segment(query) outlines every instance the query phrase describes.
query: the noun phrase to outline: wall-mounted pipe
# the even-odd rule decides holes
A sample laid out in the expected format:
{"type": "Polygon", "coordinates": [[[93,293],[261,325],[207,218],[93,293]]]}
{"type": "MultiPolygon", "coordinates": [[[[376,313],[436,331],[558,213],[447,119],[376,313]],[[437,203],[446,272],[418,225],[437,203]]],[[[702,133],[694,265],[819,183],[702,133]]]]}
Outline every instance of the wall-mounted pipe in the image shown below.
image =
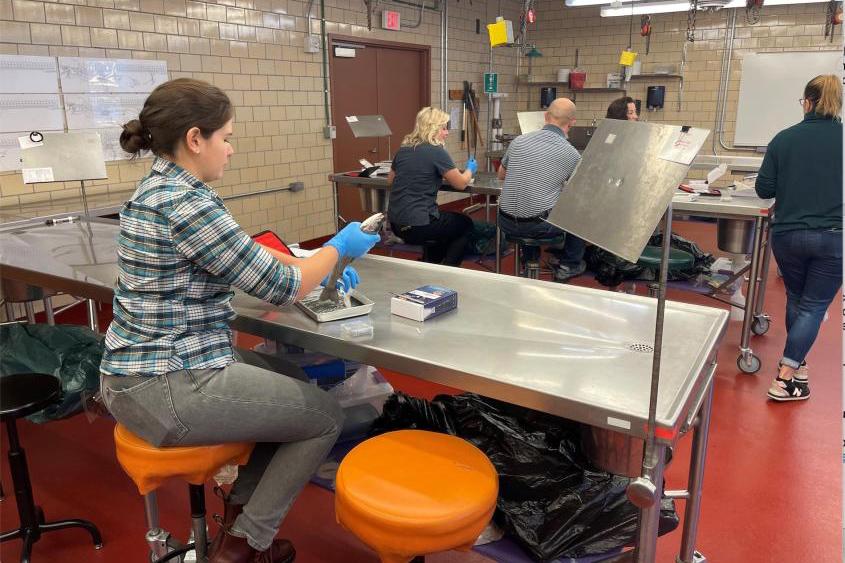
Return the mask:
{"type": "Polygon", "coordinates": [[[724,131],[724,123],[727,104],[727,91],[729,86],[733,47],[736,25],[736,9],[730,9],[727,18],[725,37],[725,47],[723,50],[723,55],[719,91],[717,97],[717,115],[713,137],[713,155],[717,154],[716,140],[722,149],[732,151],[757,152],[755,147],[739,147],[726,144],[723,137],[724,131]]]}
{"type": "Polygon", "coordinates": [[[441,73],[441,109],[446,111],[448,107],[448,24],[448,0],[443,0],[441,14],[441,47],[440,51],[441,73]]]}

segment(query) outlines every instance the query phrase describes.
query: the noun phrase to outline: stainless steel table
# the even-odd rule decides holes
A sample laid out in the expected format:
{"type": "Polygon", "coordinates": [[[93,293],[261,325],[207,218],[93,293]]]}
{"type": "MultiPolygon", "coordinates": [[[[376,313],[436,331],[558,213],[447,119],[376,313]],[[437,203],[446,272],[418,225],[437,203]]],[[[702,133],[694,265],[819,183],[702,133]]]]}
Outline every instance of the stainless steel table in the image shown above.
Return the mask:
{"type": "MultiPolygon", "coordinates": [[[[708,295],[713,298],[743,310],[743,320],[737,365],[740,370],[746,373],[756,373],[761,368],[761,359],[754,354],[750,344],[751,334],[762,335],[768,331],[770,320],[763,310],[771,253],[769,241],[771,216],[775,200],[744,197],[720,198],[700,196],[697,201],[689,201],[688,194],[680,193],[673,199],[673,210],[676,217],[692,216],[747,221],[753,222],[754,235],[750,262],[708,295]],[[720,291],[747,273],[749,279],[745,304],[737,304],[720,295],[720,291]]],[[[362,203],[367,203],[364,208],[367,213],[383,212],[387,193],[390,188],[386,178],[362,178],[333,173],[329,178],[335,185],[335,195],[339,184],[346,184],[362,188],[362,203]]],[[[478,173],[466,192],[485,195],[488,203],[491,196],[501,195],[501,183],[493,173],[478,173]]],[[[496,250],[495,273],[501,272],[501,233],[496,213],[496,250]]],[[[443,190],[449,190],[448,184],[444,184],[443,190]]]]}
{"type": "MultiPolygon", "coordinates": [[[[340,328],[346,321],[318,324],[294,308],[281,309],[240,293],[233,300],[238,316],[231,325],[237,330],[397,370],[418,377],[564,417],[635,438],[645,438],[656,300],[642,297],[369,255],[355,264],[361,276],[360,291],[377,303],[371,314],[357,320],[373,324],[372,337],[344,339],[340,328]],[[439,283],[459,291],[459,309],[421,324],[389,314],[390,296],[426,283],[439,283]]],[[[717,350],[727,324],[727,311],[668,301],[656,424],[660,465],[657,486],[660,491],[664,451],[688,431],[694,431],[688,489],[673,495],[687,500],[680,562],[692,563],[700,502],[717,350]]],[[[52,226],[38,225],[4,231],[0,245],[1,275],[100,299],[110,293],[117,273],[115,250],[117,226],[106,221],[52,226]]],[[[639,561],[653,561],[657,529],[641,528],[639,561]]],[[[643,522],[656,521],[657,505],[643,511],[643,522]]]]}
{"type": "Polygon", "coordinates": [[[751,257],[748,265],[737,271],[717,288],[710,296],[718,300],[742,309],[744,313],[740,344],[740,353],[737,359],[737,368],[746,373],[755,373],[761,368],[761,361],[753,352],[750,345],[751,333],[762,335],[768,331],[770,323],[769,316],[763,312],[764,302],[771,256],[771,222],[775,200],[770,198],[766,200],[755,197],[740,197],[730,196],[728,191],[727,197],[699,196],[697,200],[690,201],[688,194],[677,194],[673,200],[672,206],[676,215],[682,215],[753,222],[753,237],[751,257]],[[720,290],[730,285],[748,271],[748,280],[746,300],[745,304],[739,305],[719,295],[720,290]]]}

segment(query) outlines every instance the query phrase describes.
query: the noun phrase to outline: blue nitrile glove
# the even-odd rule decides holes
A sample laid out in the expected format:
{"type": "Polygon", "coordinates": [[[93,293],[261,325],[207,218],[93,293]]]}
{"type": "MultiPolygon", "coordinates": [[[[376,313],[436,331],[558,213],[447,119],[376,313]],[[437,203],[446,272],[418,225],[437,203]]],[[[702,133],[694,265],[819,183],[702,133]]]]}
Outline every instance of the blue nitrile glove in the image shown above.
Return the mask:
{"type": "MultiPolygon", "coordinates": [[[[341,276],[337,281],[337,289],[342,290],[347,293],[358,285],[360,280],[359,275],[355,269],[351,266],[347,266],[344,270],[341,276]]],[[[331,274],[330,272],[322,281],[320,285],[325,287],[329,280],[331,274]]]]}
{"type": "Polygon", "coordinates": [[[478,165],[475,159],[475,157],[470,157],[466,164],[466,165],[465,169],[469,171],[470,171],[471,175],[475,175],[478,169],[478,165]]]}
{"type": "Polygon", "coordinates": [[[357,258],[367,253],[380,239],[380,235],[366,233],[362,231],[360,222],[351,222],[332,238],[323,245],[335,247],[338,252],[340,258],[346,257],[353,258],[357,258]]]}

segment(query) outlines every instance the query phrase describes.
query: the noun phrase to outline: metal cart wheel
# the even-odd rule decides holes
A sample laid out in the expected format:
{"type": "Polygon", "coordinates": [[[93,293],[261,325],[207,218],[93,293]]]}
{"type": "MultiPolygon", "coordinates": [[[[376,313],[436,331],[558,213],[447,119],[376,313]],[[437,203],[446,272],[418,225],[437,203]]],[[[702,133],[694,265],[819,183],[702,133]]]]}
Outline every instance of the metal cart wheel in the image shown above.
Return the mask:
{"type": "Polygon", "coordinates": [[[767,333],[770,327],[770,321],[767,315],[760,315],[755,317],[752,321],[751,327],[751,331],[756,335],[763,335],[767,333]]]}
{"type": "Polygon", "coordinates": [[[751,353],[747,362],[742,354],[737,358],[737,365],[739,369],[743,372],[748,374],[752,374],[756,373],[760,370],[761,366],[761,362],[758,356],[751,353]]]}

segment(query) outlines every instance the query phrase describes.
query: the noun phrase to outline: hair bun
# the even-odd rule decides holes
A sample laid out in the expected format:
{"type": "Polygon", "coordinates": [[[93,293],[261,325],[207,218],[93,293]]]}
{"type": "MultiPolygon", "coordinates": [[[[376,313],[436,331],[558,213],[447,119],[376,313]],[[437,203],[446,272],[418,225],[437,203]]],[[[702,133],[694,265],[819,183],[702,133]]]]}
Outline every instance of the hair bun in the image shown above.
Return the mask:
{"type": "Polygon", "coordinates": [[[139,119],[134,119],[123,125],[123,129],[120,136],[120,145],[126,152],[136,155],[145,150],[149,150],[151,146],[151,136],[149,130],[143,127],[139,119]]]}

